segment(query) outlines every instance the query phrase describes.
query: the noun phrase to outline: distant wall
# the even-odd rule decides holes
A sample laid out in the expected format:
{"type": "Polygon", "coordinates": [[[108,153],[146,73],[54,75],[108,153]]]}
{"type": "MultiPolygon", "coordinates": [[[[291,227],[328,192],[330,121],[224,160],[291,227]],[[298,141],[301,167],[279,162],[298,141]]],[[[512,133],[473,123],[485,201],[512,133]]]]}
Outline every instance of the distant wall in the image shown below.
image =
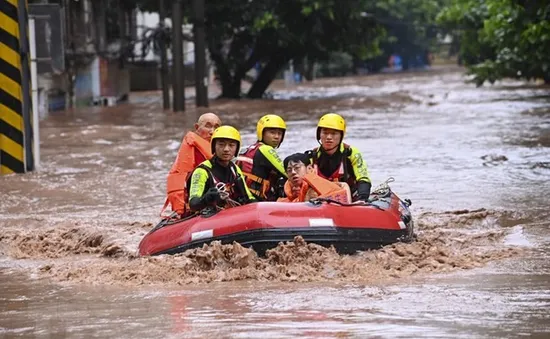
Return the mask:
{"type": "MultiPolygon", "coordinates": [[[[130,91],[138,91],[161,90],[161,81],[159,65],[156,61],[138,61],[128,65],[130,77],[130,91]]],[[[194,73],[194,64],[184,66],[184,78],[185,86],[192,86],[195,84],[194,73]]],[[[172,82],[172,75],[173,73],[169,67],[168,74],[169,78],[168,80],[171,85],[172,82]]]]}

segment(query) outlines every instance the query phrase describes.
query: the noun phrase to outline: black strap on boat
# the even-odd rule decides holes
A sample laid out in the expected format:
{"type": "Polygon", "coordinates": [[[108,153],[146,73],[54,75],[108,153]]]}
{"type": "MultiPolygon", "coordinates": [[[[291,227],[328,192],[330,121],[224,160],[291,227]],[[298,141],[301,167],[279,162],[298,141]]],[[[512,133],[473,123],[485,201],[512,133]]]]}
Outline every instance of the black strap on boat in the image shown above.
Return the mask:
{"type": "Polygon", "coordinates": [[[385,210],[380,207],[376,205],[365,202],[359,203],[343,203],[339,201],[327,198],[323,198],[322,197],[318,198],[310,199],[309,202],[315,205],[319,205],[323,203],[323,202],[330,203],[345,207],[364,206],[371,206],[376,208],[380,210],[385,210]]]}
{"type": "Polygon", "coordinates": [[[191,219],[195,217],[200,214],[197,212],[195,212],[182,218],[175,218],[173,217],[177,215],[177,212],[175,212],[167,218],[162,219],[153,229],[148,232],[148,234],[152,233],[163,227],[168,226],[184,221],[191,219]]]}

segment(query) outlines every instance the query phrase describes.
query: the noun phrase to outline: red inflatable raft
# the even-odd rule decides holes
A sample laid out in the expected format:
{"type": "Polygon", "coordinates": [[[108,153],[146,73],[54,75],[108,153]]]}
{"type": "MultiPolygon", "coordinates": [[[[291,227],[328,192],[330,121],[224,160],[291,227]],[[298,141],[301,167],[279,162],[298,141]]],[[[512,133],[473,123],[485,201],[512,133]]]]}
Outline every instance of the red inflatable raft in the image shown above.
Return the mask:
{"type": "Polygon", "coordinates": [[[292,241],[294,237],[300,235],[307,241],[328,247],[332,245],[340,253],[352,254],[358,251],[377,248],[400,241],[409,243],[413,238],[413,223],[409,209],[410,200],[402,201],[388,189],[383,196],[373,194],[368,205],[350,205],[322,199],[317,199],[304,203],[260,202],[218,211],[204,211],[199,215],[179,220],[163,220],[143,238],[139,245],[139,255],[175,254],[217,240],[223,243],[231,243],[235,241],[246,247],[251,247],[261,255],[266,250],[277,246],[279,242],[292,241]]]}

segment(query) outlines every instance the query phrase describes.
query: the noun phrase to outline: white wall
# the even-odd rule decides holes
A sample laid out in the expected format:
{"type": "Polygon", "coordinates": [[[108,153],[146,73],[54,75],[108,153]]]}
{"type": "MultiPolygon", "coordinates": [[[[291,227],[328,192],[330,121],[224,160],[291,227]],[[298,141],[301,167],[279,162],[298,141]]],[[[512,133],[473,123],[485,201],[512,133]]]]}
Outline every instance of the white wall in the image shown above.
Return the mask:
{"type": "MultiPolygon", "coordinates": [[[[147,27],[152,28],[156,27],[159,23],[159,17],[158,13],[147,12],[143,12],[137,11],[136,14],[137,38],[140,40],[143,33],[147,28],[147,27]]],[[[185,41],[183,45],[184,53],[183,51],[184,63],[187,64],[194,64],[194,43],[185,41]]],[[[152,50],[145,56],[144,60],[159,60],[159,56],[154,55],[152,50]]],[[[182,29],[185,34],[190,34],[192,31],[192,25],[183,25],[182,29]]],[[[135,54],[139,56],[141,55],[141,43],[137,43],[135,47],[135,54]]],[[[165,18],[165,25],[170,28],[172,24],[170,18],[165,18]]],[[[171,52],[169,49],[168,54],[169,61],[171,59],[171,52]]]]}

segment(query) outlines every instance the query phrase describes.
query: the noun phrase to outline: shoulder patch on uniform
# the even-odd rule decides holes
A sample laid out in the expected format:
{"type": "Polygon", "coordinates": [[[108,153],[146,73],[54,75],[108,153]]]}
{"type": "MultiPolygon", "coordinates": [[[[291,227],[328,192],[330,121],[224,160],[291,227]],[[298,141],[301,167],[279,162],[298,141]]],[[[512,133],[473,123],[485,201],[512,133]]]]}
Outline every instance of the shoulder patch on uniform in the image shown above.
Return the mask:
{"type": "Polygon", "coordinates": [[[274,148],[272,148],[267,152],[270,154],[276,159],[279,161],[281,160],[277,152],[274,148]]]}
{"type": "Polygon", "coordinates": [[[358,167],[362,167],[364,163],[361,153],[357,153],[352,156],[355,160],[358,167]]]}

